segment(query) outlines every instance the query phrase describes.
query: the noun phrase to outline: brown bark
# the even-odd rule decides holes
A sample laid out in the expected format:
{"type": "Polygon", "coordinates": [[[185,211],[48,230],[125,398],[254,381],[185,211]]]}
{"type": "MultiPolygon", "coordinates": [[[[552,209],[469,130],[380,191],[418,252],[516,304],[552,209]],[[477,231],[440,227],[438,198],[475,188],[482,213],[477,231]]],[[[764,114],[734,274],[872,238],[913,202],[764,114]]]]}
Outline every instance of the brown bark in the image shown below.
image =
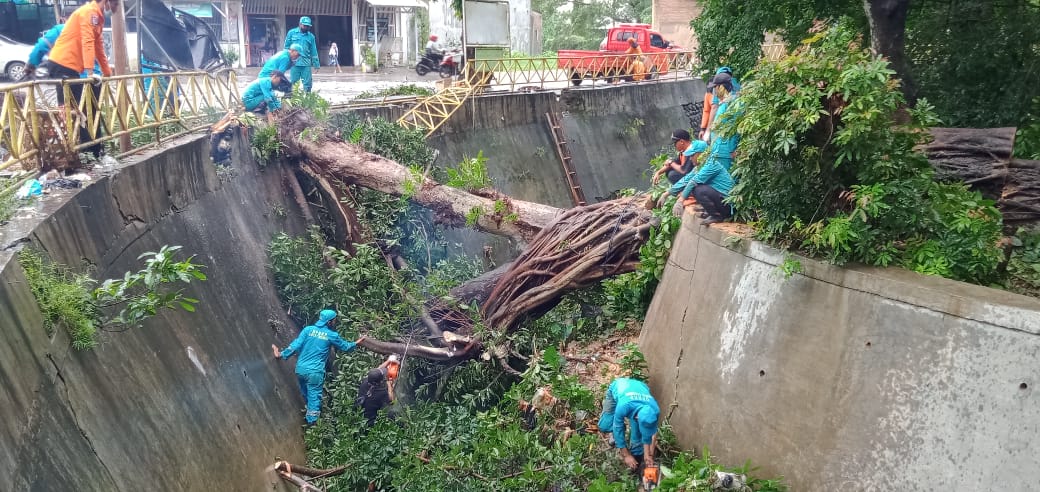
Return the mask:
{"type": "Polygon", "coordinates": [[[881,55],[887,58],[893,68],[897,73],[902,82],[902,90],[908,104],[912,106],[916,103],[917,88],[911,73],[905,50],[906,21],[911,0],[863,0],[864,8],[870,26],[871,42],[872,48],[881,55]]]}
{"type": "Polygon", "coordinates": [[[1005,231],[1012,234],[1019,227],[1040,223],[1040,162],[1012,159],[1015,134],[1015,128],[974,129],[931,128],[933,143],[920,147],[936,171],[937,178],[942,181],[963,182],[986,198],[995,201],[1004,218],[1005,231]]]}
{"type": "Polygon", "coordinates": [[[388,159],[366,152],[360,147],[346,142],[329,132],[314,131],[321,128],[306,111],[296,110],[281,115],[279,121],[280,136],[288,156],[306,160],[309,168],[324,175],[396,196],[407,196],[414,202],[431,210],[439,223],[455,227],[466,226],[466,216],[479,210],[479,218],[474,225],[476,229],[526,242],[530,240],[562,210],[552,206],[511,199],[496,192],[483,190],[480,195],[442,185],[423,175],[416,175],[408,168],[388,159]],[[508,220],[493,213],[496,200],[504,201],[517,220],[508,220]]]}

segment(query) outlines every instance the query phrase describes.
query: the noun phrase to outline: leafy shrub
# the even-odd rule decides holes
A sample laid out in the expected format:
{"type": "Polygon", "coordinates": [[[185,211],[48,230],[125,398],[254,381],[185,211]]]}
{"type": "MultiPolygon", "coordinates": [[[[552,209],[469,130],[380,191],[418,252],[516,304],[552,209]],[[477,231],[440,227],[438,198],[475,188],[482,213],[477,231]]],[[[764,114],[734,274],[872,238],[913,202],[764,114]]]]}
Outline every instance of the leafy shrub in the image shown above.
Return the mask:
{"type": "Polygon", "coordinates": [[[64,325],[70,336],[72,345],[75,349],[88,349],[97,345],[96,333],[100,329],[108,331],[123,331],[137,326],[163,309],[174,309],[178,307],[192,313],[198,300],[183,295],[183,289],[170,290],[167,284],[189,283],[193,280],[205,281],[207,276],[200,271],[201,265],[193,263],[191,258],[179,262],[173,261],[174,254],[181,246],[164,246],[157,252],[144,253],[138,257],[145,260],[145,268],[137,272],[127,272],[122,278],[106,280],[94,289],[95,281],[88,275],[74,272],[67,267],[50,261],[37,251],[27,248],[18,252],[18,259],[26,275],[27,281],[43,315],[45,328],[50,334],[57,325],[64,325]],[[122,307],[116,315],[105,315],[105,312],[117,306],[122,307]]]}
{"type": "Polygon", "coordinates": [[[1007,264],[1008,277],[1005,281],[1004,287],[1014,292],[1035,297],[1040,297],[1040,231],[1036,230],[1019,229],[1016,234],[1011,240],[1013,249],[1007,264]]]}
{"type": "Polygon", "coordinates": [[[259,166],[264,167],[271,163],[281,155],[284,146],[278,136],[277,127],[270,125],[262,124],[251,127],[251,151],[259,166]]]}
{"type": "Polygon", "coordinates": [[[737,123],[743,137],[739,158],[732,169],[738,181],[730,197],[743,217],[754,221],[759,237],[780,245],[799,247],[839,264],[855,261],[876,265],[899,265],[920,272],[980,283],[992,281],[1001,258],[996,245],[1000,237],[1001,217],[991,202],[961,185],[935,183],[928,160],[913,148],[927,139],[926,127],[938,123],[925,100],[920,101],[915,109],[905,110],[899,85],[886,61],[861,46],[861,37],[844,24],[808,39],[801,48],[779,62],[762,62],[740,97],[745,113],[739,122],[718,130],[724,134],[735,131],[737,123]]]}
{"type": "Polygon", "coordinates": [[[447,175],[446,185],[456,188],[467,190],[478,190],[491,187],[492,183],[487,170],[487,159],[480,150],[475,158],[466,158],[454,168],[449,167],[444,170],[447,175]]]}

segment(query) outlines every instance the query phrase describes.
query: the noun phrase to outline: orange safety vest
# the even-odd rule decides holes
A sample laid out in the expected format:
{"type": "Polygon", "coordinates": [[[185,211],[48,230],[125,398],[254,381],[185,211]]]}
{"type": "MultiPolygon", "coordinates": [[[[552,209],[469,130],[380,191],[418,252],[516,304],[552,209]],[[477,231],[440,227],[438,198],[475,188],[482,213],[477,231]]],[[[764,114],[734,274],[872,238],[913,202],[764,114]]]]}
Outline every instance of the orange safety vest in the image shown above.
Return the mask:
{"type": "Polygon", "coordinates": [[[104,76],[111,76],[111,71],[103,46],[102,35],[105,19],[101,6],[95,1],[90,1],[75,10],[68,19],[62,32],[56,41],[49,55],[49,59],[53,62],[64,67],[81,73],[88,68],[94,67],[95,61],[99,64],[104,76]]]}
{"type": "Polygon", "coordinates": [[[714,96],[710,91],[705,93],[704,100],[702,115],[701,126],[701,130],[707,129],[711,120],[711,114],[713,111],[712,104],[714,96]]]}

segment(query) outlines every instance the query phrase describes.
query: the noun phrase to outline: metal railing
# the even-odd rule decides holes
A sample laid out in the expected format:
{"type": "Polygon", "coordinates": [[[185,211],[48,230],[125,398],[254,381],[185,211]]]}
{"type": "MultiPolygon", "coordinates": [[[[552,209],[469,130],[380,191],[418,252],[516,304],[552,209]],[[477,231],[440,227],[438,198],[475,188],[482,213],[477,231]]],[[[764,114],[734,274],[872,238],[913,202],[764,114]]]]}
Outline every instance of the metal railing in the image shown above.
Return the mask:
{"type": "Polygon", "coordinates": [[[485,90],[557,90],[565,88],[569,85],[578,86],[584,83],[595,84],[610,84],[642,78],[641,82],[652,82],[688,78],[695,74],[696,67],[695,53],[691,51],[667,51],[637,55],[615,54],[581,55],[570,55],[565,51],[554,57],[522,58],[511,58],[476,60],[467,65],[470,83],[486,80],[485,90]],[[643,60],[645,71],[642,77],[634,77],[632,67],[637,59],[643,60]]]}
{"type": "Polygon", "coordinates": [[[204,128],[230,110],[241,107],[235,71],[227,70],[219,72],[180,72],[125,75],[106,78],[98,85],[91,85],[91,79],[57,80],[38,80],[0,86],[0,148],[0,171],[19,165],[25,172],[52,166],[52,160],[75,159],[78,152],[124,137],[131,137],[134,150],[156,145],[173,136],[204,128]],[[57,105],[59,90],[66,104],[57,105]]]}

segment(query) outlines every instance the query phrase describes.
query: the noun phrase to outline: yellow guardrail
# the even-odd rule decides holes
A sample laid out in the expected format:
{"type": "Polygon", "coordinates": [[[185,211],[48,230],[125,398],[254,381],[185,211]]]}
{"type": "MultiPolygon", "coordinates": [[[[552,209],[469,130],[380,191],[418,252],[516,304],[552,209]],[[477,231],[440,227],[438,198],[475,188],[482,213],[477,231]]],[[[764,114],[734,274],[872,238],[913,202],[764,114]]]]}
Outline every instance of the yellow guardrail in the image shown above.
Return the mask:
{"type": "Polygon", "coordinates": [[[786,56],[787,52],[786,44],[782,43],[764,43],[762,46],[762,54],[763,58],[773,61],[777,61],[786,56]]]}
{"type": "Polygon", "coordinates": [[[137,149],[158,144],[172,133],[182,133],[204,128],[228,111],[241,106],[235,71],[225,70],[218,72],[178,72],[125,75],[106,78],[98,85],[91,85],[91,79],[58,80],[37,80],[0,86],[0,148],[0,154],[7,154],[0,161],[0,171],[19,165],[25,172],[54,166],[61,159],[75,159],[78,152],[95,145],[133,135],[137,149]],[[59,90],[65,105],[57,105],[59,90]]]}
{"type": "Polygon", "coordinates": [[[484,87],[488,90],[509,90],[560,89],[570,85],[578,86],[585,82],[617,83],[625,80],[632,81],[632,66],[637,59],[643,61],[645,69],[644,82],[675,80],[692,76],[696,69],[696,60],[694,51],[667,51],[637,55],[615,54],[605,54],[589,55],[585,53],[561,51],[556,57],[511,58],[476,60],[468,64],[469,81],[475,85],[486,80],[484,87]]]}

